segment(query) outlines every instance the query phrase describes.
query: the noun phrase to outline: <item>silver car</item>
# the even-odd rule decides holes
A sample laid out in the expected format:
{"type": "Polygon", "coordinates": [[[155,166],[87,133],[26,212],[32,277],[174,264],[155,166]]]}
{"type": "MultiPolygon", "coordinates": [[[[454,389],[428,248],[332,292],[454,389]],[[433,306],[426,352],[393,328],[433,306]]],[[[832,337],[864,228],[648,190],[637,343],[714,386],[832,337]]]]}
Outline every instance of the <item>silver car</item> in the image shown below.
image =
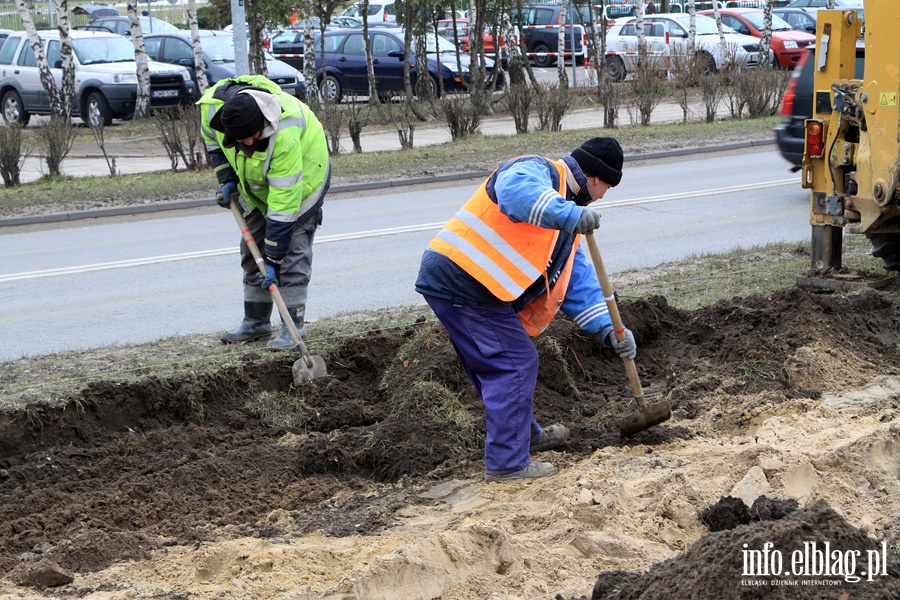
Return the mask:
{"type": "MultiPolygon", "coordinates": [[[[729,27],[722,25],[726,48],[722,47],[715,19],[701,15],[696,15],[696,53],[706,61],[704,71],[709,72],[719,72],[727,63],[734,63],[743,68],[755,68],[759,61],[759,39],[738,33],[729,27]]],[[[644,32],[648,56],[659,58],[660,68],[665,68],[669,57],[676,55],[686,55],[689,47],[690,15],[678,13],[650,15],[644,18],[644,32]]],[[[622,81],[626,75],[635,69],[638,57],[638,41],[634,17],[617,20],[607,34],[607,55],[605,63],[607,77],[614,81],[622,81]]]]}

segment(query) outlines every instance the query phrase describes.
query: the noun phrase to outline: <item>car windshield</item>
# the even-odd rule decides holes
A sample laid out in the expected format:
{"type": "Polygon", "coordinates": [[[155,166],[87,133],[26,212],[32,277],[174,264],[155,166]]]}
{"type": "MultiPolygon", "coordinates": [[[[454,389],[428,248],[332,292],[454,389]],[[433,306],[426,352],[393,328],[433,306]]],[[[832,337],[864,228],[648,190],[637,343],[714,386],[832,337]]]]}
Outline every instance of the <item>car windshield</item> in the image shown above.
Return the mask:
{"type": "MultiPolygon", "coordinates": [[[[696,31],[697,35],[718,35],[718,29],[714,18],[703,15],[696,15],[696,31]]],[[[687,14],[672,17],[676,20],[684,27],[685,31],[690,31],[690,16],[687,14]]],[[[730,34],[737,33],[732,28],[722,24],[722,29],[725,34],[730,34]]]]}
{"type": "Polygon", "coordinates": [[[134,47],[132,42],[129,38],[118,36],[91,37],[73,40],[73,49],[80,63],[84,65],[102,63],[122,62],[135,60],[134,47]]]}
{"type": "Polygon", "coordinates": [[[442,36],[436,36],[432,33],[428,33],[426,37],[427,49],[428,53],[447,52],[456,52],[456,45],[451,42],[442,36]]]}
{"type": "MultiPolygon", "coordinates": [[[[205,54],[214,63],[235,63],[234,41],[232,35],[208,35],[206,36],[201,36],[201,45],[205,54]]],[[[266,61],[276,60],[274,56],[270,54],[267,50],[264,54],[266,61]]]]}
{"type": "MultiPolygon", "coordinates": [[[[741,15],[752,24],[755,29],[762,31],[765,29],[763,12],[746,12],[741,15]]],[[[773,14],[772,17],[772,29],[775,31],[791,30],[792,28],[787,22],[777,15],[773,14]]]]}
{"type": "Polygon", "coordinates": [[[235,62],[235,55],[233,41],[233,37],[229,35],[222,35],[220,36],[205,36],[201,37],[201,45],[204,51],[212,62],[217,63],[228,63],[235,62]]]}

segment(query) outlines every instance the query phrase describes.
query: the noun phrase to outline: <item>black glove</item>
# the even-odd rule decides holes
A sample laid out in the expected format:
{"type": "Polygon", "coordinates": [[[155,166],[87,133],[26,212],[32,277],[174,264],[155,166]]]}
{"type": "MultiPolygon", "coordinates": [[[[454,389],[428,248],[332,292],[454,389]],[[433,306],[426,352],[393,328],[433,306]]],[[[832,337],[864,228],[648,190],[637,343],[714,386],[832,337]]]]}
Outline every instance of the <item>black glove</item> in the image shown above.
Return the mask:
{"type": "Polygon", "coordinates": [[[601,214],[592,209],[584,207],[574,230],[574,233],[581,234],[587,234],[592,232],[599,227],[601,214]]]}
{"type": "Polygon", "coordinates": [[[222,207],[227,209],[230,208],[230,204],[232,197],[238,194],[237,186],[237,182],[232,180],[225,183],[218,191],[216,195],[216,202],[222,207]]]}
{"type": "Polygon", "coordinates": [[[280,270],[283,261],[280,259],[274,259],[267,256],[265,257],[266,271],[266,276],[261,285],[262,288],[269,289],[271,285],[279,286],[280,270]]]}
{"type": "Polygon", "coordinates": [[[613,330],[607,336],[607,342],[614,350],[620,358],[633,360],[636,356],[637,348],[634,335],[628,328],[624,328],[625,338],[620,342],[613,330]]]}

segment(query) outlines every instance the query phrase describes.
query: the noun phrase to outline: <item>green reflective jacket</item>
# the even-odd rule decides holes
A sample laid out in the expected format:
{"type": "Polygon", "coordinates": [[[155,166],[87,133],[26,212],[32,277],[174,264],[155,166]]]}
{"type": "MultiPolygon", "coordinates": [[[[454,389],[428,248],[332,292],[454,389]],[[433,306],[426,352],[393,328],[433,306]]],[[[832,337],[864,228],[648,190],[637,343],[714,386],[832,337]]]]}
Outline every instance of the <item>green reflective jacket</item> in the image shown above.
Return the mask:
{"type": "Polygon", "coordinates": [[[278,85],[263,76],[250,75],[222,80],[207,90],[197,103],[201,110],[201,132],[219,183],[235,179],[248,211],[254,207],[265,214],[267,220],[265,253],[274,258],[280,258],[287,254],[291,234],[295,225],[315,216],[323,200],[322,187],[328,172],[329,158],[323,127],[311,109],[298,99],[282,91],[278,85]],[[240,145],[227,140],[216,115],[229,97],[250,87],[274,95],[281,107],[279,121],[266,120],[268,125],[263,131],[268,141],[254,150],[243,150],[240,145]]]}

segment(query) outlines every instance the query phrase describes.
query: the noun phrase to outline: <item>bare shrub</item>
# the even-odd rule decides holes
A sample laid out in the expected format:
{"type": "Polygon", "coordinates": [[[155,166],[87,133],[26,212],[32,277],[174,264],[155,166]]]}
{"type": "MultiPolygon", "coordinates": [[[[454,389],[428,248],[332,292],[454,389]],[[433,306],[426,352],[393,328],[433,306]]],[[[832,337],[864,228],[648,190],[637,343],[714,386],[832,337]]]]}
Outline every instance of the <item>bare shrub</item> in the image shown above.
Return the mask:
{"type": "Polygon", "coordinates": [[[625,100],[625,92],[623,86],[603,77],[599,86],[600,94],[600,102],[603,108],[604,122],[604,127],[611,128],[618,127],[619,111],[625,100]]]}
{"type": "Polygon", "coordinates": [[[348,107],[346,112],[349,134],[353,144],[353,149],[355,153],[362,153],[361,140],[361,131],[368,123],[371,112],[371,105],[360,101],[358,97],[348,97],[348,107]]]}
{"type": "Polygon", "coordinates": [[[115,177],[117,173],[116,170],[116,162],[115,157],[110,157],[106,151],[105,140],[105,127],[103,119],[99,119],[95,125],[91,125],[89,121],[87,122],[95,141],[100,149],[107,164],[111,177],[115,177]]]}
{"type": "Polygon", "coordinates": [[[341,150],[340,143],[341,132],[344,120],[344,112],[340,106],[332,100],[326,99],[320,105],[317,112],[317,116],[322,124],[328,142],[329,154],[333,156],[338,156],[341,150]]]}
{"type": "Polygon", "coordinates": [[[531,87],[523,82],[518,84],[511,85],[507,87],[503,95],[503,99],[510,112],[514,122],[516,132],[521,134],[528,133],[529,115],[534,97],[534,93],[531,87]]]}
{"type": "Polygon", "coordinates": [[[0,125],[0,174],[6,187],[14,187],[21,184],[21,171],[29,151],[28,145],[23,132],[23,127],[17,123],[0,125]]]}
{"type": "Polygon", "coordinates": [[[643,56],[638,61],[631,80],[629,84],[632,92],[630,102],[625,105],[633,125],[649,126],[652,112],[659,104],[667,92],[667,83],[664,77],[666,72],[662,63],[665,58],[650,56],[643,56]]]}
{"type": "Polygon", "coordinates": [[[701,76],[699,81],[702,99],[705,111],[705,122],[710,123],[714,122],[716,118],[719,105],[724,97],[726,89],[725,81],[723,76],[717,73],[709,73],[701,76]]]}
{"type": "Polygon", "coordinates": [[[563,119],[572,109],[571,96],[567,87],[562,87],[549,83],[538,83],[534,97],[534,102],[537,110],[538,124],[538,130],[556,132],[561,131],[561,124],[563,119]]]}
{"type": "Polygon", "coordinates": [[[482,105],[483,101],[482,97],[477,95],[468,95],[466,96],[448,96],[442,99],[440,106],[451,135],[451,139],[456,140],[479,133],[483,111],[482,105]]]}
{"type": "Polygon", "coordinates": [[[38,135],[42,143],[46,165],[51,176],[61,176],[61,163],[70,152],[76,136],[76,132],[69,118],[51,114],[49,121],[38,130],[38,135]]]}
{"type": "Polygon", "coordinates": [[[687,123],[690,119],[690,107],[694,88],[698,87],[703,74],[705,63],[697,54],[690,51],[687,47],[675,45],[672,49],[672,53],[670,57],[669,71],[671,78],[670,85],[683,114],[683,123],[687,123]]]}
{"type": "Polygon", "coordinates": [[[183,164],[188,170],[201,170],[207,163],[205,149],[200,147],[201,134],[200,136],[201,118],[199,107],[193,105],[174,107],[155,113],[152,119],[159,132],[161,141],[170,161],[172,171],[177,171],[179,164],[183,164]]]}

